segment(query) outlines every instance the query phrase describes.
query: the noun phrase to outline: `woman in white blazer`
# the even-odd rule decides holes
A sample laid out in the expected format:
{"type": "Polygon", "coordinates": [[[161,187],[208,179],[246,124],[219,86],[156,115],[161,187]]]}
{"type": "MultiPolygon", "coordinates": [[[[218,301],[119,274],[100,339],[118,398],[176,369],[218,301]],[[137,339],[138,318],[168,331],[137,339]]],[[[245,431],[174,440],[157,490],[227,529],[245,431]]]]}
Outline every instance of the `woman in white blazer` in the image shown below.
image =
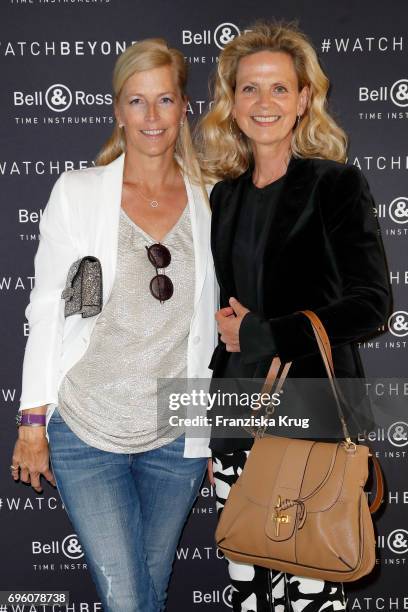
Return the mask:
{"type": "MultiPolygon", "coordinates": [[[[12,459],[11,474],[41,492],[40,475],[57,487],[85,554],[105,612],[157,612],[164,609],[171,568],[180,532],[199,490],[209,454],[209,433],[205,430],[188,435],[181,418],[171,428],[162,404],[158,404],[157,379],[210,378],[209,363],[217,338],[214,314],[217,308],[217,290],[210,247],[210,211],[186,119],[186,65],[182,54],[157,38],[136,43],[118,58],[114,71],[115,129],[93,168],[63,173],[55,184],[40,224],[40,243],[35,259],[35,284],[26,313],[30,329],[24,360],[19,433],[12,459]],[[98,259],[102,267],[102,311],[93,316],[81,316],[82,310],[69,315],[70,296],[61,299],[71,265],[89,255],[98,259]]],[[[95,284],[98,277],[92,276],[84,280],[95,284]]],[[[205,415],[205,405],[196,413],[205,415]]]]}

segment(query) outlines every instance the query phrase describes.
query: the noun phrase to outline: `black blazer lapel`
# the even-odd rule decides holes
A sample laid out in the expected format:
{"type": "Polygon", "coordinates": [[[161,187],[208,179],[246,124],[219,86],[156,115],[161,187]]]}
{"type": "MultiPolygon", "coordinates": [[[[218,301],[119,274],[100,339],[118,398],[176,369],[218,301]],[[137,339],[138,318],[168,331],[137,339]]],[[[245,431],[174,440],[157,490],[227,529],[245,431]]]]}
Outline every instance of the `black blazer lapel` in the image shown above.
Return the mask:
{"type": "Polygon", "coordinates": [[[211,238],[211,246],[218,282],[226,297],[236,296],[236,292],[232,264],[232,245],[241,206],[245,180],[248,176],[249,170],[237,179],[232,181],[224,186],[222,191],[217,197],[217,202],[213,209],[212,215],[211,238]]]}

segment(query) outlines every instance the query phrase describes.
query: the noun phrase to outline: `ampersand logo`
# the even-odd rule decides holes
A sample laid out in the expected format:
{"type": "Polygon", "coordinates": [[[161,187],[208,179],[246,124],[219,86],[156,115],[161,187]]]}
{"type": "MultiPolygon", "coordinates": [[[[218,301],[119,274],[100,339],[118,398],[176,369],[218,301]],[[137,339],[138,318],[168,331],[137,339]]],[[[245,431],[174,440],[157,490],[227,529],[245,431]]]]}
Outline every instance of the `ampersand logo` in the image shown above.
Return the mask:
{"type": "Polygon", "coordinates": [[[408,107],[408,79],[401,79],[396,81],[391,88],[390,92],[390,96],[393,103],[400,107],[408,107]]]}
{"type": "Polygon", "coordinates": [[[77,559],[81,558],[84,554],[80,543],[77,534],[70,534],[63,539],[62,546],[62,551],[68,558],[73,559],[77,559]]]}
{"type": "Polygon", "coordinates": [[[388,329],[394,336],[399,337],[403,337],[408,335],[408,312],[404,311],[396,311],[389,317],[388,322],[388,329]]]}
{"type": "Polygon", "coordinates": [[[397,554],[406,554],[408,551],[408,531],[404,529],[400,528],[393,531],[388,535],[387,542],[389,549],[393,552],[397,554]]]}
{"type": "Polygon", "coordinates": [[[400,224],[404,224],[408,222],[408,198],[401,196],[396,198],[390,203],[389,208],[389,215],[392,220],[396,223],[400,224]]]}
{"type": "Polygon", "coordinates": [[[400,447],[406,446],[408,443],[408,423],[401,421],[393,423],[388,429],[387,436],[389,441],[393,446],[400,447]]]}
{"type": "Polygon", "coordinates": [[[216,45],[219,49],[224,49],[225,46],[237,36],[240,34],[239,28],[235,25],[231,23],[222,23],[215,29],[214,34],[214,41],[216,45]]]}
{"type": "Polygon", "coordinates": [[[228,585],[223,591],[222,596],[223,602],[227,607],[232,608],[232,594],[234,587],[231,586],[233,585],[228,585]]]}
{"type": "Polygon", "coordinates": [[[54,84],[47,89],[45,96],[45,100],[47,105],[52,111],[59,112],[63,112],[67,110],[71,105],[73,97],[71,92],[68,87],[62,84],[54,84]]]}

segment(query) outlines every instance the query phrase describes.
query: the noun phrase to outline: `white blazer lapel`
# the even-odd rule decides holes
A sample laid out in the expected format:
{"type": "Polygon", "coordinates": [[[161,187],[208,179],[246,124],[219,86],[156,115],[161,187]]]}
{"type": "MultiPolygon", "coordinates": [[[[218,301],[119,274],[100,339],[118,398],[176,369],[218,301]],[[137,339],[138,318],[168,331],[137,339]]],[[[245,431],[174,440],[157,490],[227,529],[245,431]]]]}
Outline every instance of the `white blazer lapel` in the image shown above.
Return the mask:
{"type": "Polygon", "coordinates": [[[185,173],[184,177],[189,203],[195,259],[195,286],[194,307],[196,308],[201,296],[206,273],[210,236],[210,211],[204,200],[204,196],[200,186],[192,184],[185,173]]]}

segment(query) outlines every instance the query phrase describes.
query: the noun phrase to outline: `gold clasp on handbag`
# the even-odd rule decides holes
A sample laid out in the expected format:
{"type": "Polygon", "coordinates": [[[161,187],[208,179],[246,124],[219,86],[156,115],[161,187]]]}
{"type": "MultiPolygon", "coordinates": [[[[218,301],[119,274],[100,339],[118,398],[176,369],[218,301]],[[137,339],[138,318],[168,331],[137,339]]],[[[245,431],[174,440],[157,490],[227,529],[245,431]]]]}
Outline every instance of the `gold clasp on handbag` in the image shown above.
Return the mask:
{"type": "Polygon", "coordinates": [[[278,498],[277,503],[274,507],[275,511],[275,513],[272,518],[275,522],[275,535],[279,537],[279,528],[281,523],[285,523],[285,524],[289,523],[289,515],[281,514],[281,497],[279,494],[278,498]]]}
{"type": "Polygon", "coordinates": [[[357,445],[349,438],[351,437],[346,437],[344,442],[343,443],[344,446],[347,451],[351,451],[355,452],[357,448],[357,445]]]}

